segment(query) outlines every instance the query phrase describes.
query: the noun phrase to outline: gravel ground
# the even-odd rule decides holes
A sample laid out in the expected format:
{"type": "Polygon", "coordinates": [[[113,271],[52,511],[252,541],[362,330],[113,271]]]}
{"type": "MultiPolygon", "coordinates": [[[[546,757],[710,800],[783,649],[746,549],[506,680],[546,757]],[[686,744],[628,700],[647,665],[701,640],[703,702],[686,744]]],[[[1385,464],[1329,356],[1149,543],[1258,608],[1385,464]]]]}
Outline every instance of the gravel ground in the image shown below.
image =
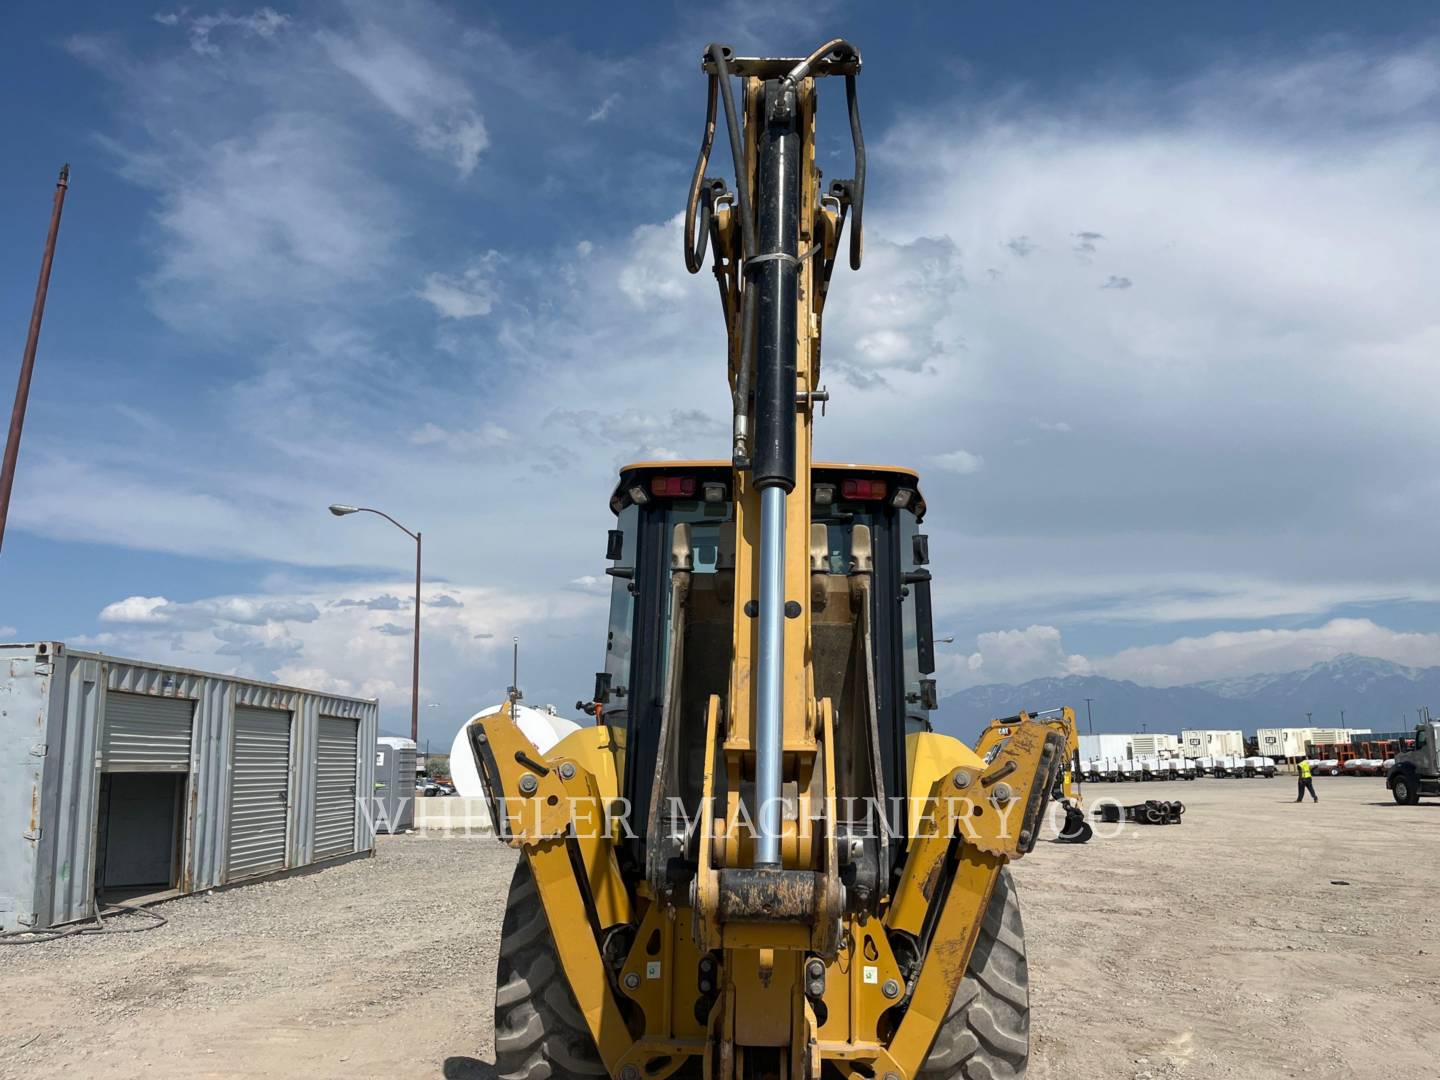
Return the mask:
{"type": "MultiPolygon", "coordinates": [[[[0,1077],[172,1078],[251,1077],[489,1077],[491,1000],[498,932],[514,856],[489,837],[379,837],[376,856],[304,875],[170,901],[155,907],[170,923],[150,932],[0,948],[0,994],[6,1018],[0,1025],[0,1077]]],[[[142,916],[125,916],[111,923],[140,925],[142,916]]]]}
{"type": "MultiPolygon", "coordinates": [[[[1319,805],[1294,806],[1291,783],[1282,779],[1090,787],[1090,797],[1182,798],[1190,808],[1181,827],[1133,827],[1080,848],[1043,843],[1016,867],[1031,963],[1033,1018],[1032,1080],[1151,1080],[1180,1077],[1430,1080],[1440,1072],[1440,917],[1434,905],[1440,802],[1396,808],[1377,779],[1321,779],[1319,805]]],[[[493,839],[382,836],[376,857],[302,876],[160,904],[169,925],[151,932],[0,949],[0,1077],[189,1078],[232,1077],[410,1077],[490,1080],[492,986],[498,928],[513,857],[493,839]]]]}

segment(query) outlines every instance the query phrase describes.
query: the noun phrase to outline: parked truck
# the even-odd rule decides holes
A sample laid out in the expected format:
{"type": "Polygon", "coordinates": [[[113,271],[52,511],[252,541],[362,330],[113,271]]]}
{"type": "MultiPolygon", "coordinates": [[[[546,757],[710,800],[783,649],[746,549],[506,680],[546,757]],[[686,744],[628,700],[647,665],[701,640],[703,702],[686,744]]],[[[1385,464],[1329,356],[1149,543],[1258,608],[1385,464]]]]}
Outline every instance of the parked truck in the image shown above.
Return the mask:
{"type": "Polygon", "coordinates": [[[1440,762],[1437,758],[1437,747],[1440,743],[1440,720],[1428,720],[1415,728],[1414,749],[1397,753],[1386,775],[1386,784],[1398,804],[1415,805],[1422,795],[1440,796],[1440,762]]]}

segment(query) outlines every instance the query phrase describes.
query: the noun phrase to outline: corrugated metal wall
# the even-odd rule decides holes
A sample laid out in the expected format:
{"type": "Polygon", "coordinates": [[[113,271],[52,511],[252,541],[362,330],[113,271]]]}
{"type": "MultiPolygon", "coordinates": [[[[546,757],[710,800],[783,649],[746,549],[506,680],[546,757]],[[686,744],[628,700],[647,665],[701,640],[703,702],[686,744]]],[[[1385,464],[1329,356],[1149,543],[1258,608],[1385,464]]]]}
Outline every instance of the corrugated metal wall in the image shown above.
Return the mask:
{"type": "MultiPolygon", "coordinates": [[[[0,749],[29,745],[43,747],[28,772],[7,764],[0,776],[0,792],[12,790],[21,796],[0,799],[0,922],[13,927],[21,914],[41,925],[71,921],[92,914],[96,813],[106,707],[110,695],[134,694],[192,704],[192,712],[182,891],[200,891],[226,882],[235,709],[241,707],[284,710],[293,716],[285,866],[293,868],[313,861],[319,717],[323,715],[357,722],[355,786],[362,795],[372,789],[378,703],[66,650],[61,644],[0,647],[0,678],[8,679],[6,703],[25,703],[0,717],[0,749]],[[10,856],[11,836],[27,833],[29,790],[38,808],[39,834],[10,856]],[[4,910],[5,896],[13,896],[14,915],[4,910]]],[[[356,808],[353,851],[371,851],[375,838],[367,817],[356,808]]],[[[0,762],[25,760],[12,752],[0,762]]]]}

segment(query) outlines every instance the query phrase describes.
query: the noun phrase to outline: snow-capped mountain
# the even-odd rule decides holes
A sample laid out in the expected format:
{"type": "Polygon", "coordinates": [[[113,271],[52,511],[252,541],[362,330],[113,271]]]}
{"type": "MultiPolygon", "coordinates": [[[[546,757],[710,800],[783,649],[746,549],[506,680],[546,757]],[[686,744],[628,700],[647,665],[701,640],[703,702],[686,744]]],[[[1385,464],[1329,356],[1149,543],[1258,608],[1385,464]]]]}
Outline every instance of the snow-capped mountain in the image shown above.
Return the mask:
{"type": "Polygon", "coordinates": [[[1381,659],[1345,654],[1302,670],[1159,688],[1095,676],[1073,676],[1037,679],[1021,684],[988,684],[942,697],[936,717],[937,729],[969,739],[992,717],[1064,705],[1075,708],[1082,733],[1088,730],[1084,698],[1091,698],[1094,731],[1179,731],[1184,728],[1238,728],[1250,733],[1258,727],[1303,726],[1342,727],[1352,727],[1382,731],[1409,730],[1416,722],[1416,709],[1426,706],[1440,707],[1440,668],[1411,668],[1381,659]]]}

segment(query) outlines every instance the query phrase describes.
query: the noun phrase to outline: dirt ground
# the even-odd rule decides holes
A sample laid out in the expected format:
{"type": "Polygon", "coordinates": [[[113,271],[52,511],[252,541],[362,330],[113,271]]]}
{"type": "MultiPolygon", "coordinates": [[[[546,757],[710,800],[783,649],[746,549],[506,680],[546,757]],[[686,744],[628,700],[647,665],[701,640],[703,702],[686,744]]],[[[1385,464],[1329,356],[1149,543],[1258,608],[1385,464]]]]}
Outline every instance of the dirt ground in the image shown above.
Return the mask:
{"type": "MultiPolygon", "coordinates": [[[[1440,802],[1397,808],[1378,779],[1320,778],[1320,804],[1295,806],[1289,779],[1089,787],[1090,797],[1183,799],[1189,810],[1181,827],[1130,827],[1080,848],[1044,843],[1015,867],[1026,924],[1032,988],[1032,1080],[1150,1080],[1185,1077],[1429,1080],[1440,1074],[1440,802]]],[[[151,932],[0,949],[0,1077],[177,1078],[247,1077],[489,1079],[491,990],[499,922],[512,856],[492,839],[431,837],[382,838],[376,857],[305,876],[161,904],[170,925],[151,932]]]]}

